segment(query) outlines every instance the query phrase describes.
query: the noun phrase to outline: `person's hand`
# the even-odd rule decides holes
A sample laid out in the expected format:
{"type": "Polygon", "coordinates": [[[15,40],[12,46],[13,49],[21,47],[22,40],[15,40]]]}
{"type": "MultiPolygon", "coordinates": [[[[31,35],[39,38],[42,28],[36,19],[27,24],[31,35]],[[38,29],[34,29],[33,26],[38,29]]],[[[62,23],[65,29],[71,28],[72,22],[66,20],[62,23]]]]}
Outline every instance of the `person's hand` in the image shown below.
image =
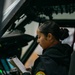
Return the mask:
{"type": "Polygon", "coordinates": [[[26,68],[26,70],[31,72],[31,68],[26,68]]]}

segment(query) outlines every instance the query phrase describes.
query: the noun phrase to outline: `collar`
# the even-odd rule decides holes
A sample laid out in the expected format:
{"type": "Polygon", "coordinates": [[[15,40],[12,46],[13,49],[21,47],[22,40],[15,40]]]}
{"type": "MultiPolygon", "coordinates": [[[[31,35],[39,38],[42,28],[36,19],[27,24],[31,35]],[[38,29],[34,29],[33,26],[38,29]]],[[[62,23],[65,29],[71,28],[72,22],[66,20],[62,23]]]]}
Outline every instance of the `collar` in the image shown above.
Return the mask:
{"type": "Polygon", "coordinates": [[[49,50],[49,49],[54,47],[62,43],[60,42],[55,45],[51,47],[44,49],[42,53],[43,54],[49,50]]]}

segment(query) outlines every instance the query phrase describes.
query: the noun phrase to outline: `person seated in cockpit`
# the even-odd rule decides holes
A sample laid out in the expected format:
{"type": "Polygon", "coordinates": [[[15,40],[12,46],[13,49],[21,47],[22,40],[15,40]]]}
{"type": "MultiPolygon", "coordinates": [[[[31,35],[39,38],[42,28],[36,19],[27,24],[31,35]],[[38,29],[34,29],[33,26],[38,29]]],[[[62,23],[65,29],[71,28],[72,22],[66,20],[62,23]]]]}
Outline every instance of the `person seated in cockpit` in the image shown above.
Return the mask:
{"type": "Polygon", "coordinates": [[[70,63],[71,54],[73,50],[72,51],[72,46],[71,48],[68,44],[64,44],[60,41],[63,40],[69,36],[68,30],[66,29],[64,29],[60,28],[58,24],[57,24],[53,21],[47,21],[43,23],[40,23],[40,25],[37,29],[37,34],[38,38],[37,41],[38,43],[43,49],[42,55],[41,55],[35,60],[34,65],[32,68],[31,73],[29,74],[34,75],[68,75],[68,74],[70,63]]]}

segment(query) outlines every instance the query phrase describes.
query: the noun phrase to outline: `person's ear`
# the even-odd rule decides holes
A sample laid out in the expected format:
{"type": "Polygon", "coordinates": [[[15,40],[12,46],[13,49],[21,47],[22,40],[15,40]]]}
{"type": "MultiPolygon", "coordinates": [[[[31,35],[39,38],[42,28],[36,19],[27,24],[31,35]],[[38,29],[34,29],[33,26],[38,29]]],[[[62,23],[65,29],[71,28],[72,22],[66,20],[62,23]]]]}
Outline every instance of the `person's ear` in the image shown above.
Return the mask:
{"type": "Polygon", "coordinates": [[[50,33],[49,32],[47,37],[49,41],[50,40],[52,39],[52,34],[50,33]]]}

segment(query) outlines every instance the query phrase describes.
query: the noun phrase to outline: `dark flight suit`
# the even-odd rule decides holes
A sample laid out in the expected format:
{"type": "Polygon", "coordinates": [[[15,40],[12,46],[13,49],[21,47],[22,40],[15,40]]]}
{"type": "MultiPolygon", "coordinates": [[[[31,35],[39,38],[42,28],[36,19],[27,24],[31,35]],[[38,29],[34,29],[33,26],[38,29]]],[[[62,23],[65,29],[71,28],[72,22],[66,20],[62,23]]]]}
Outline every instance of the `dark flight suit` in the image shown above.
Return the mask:
{"type": "Polygon", "coordinates": [[[43,50],[43,54],[39,56],[40,57],[36,60],[32,69],[31,75],[68,75],[69,68],[70,62],[70,57],[73,50],[72,49],[69,45],[65,44],[62,44],[60,43],[56,45],[45,50],[43,50]]]}
{"type": "Polygon", "coordinates": [[[56,45],[45,50],[43,50],[43,54],[38,57],[40,58],[36,58],[38,59],[34,62],[34,66],[32,68],[31,75],[68,75],[69,68],[70,62],[71,54],[73,50],[72,49],[69,45],[59,43],[59,44],[56,45]]]}

